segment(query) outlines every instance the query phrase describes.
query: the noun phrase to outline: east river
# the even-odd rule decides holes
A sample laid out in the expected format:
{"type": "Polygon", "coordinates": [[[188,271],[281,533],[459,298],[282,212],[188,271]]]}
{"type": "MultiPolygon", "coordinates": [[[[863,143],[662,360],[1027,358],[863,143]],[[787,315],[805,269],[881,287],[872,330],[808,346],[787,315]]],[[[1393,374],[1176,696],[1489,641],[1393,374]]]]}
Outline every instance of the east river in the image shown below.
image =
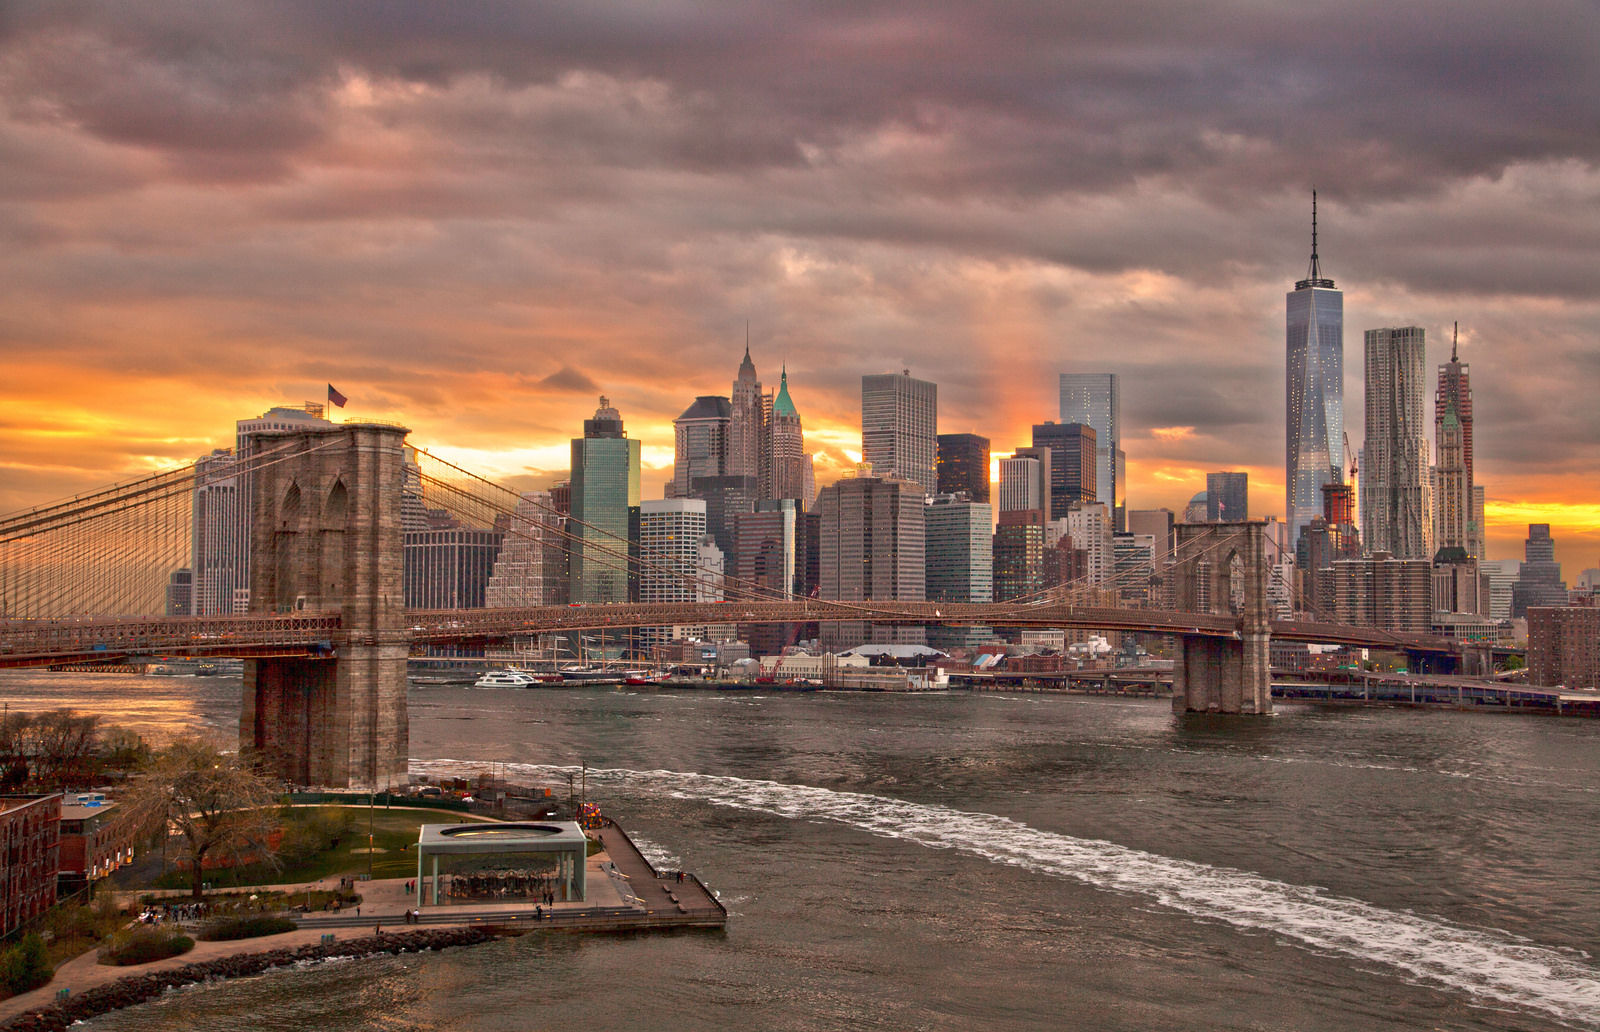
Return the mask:
{"type": "MultiPolygon", "coordinates": [[[[190,989],[89,1023],[100,1030],[235,1030],[818,1029],[1364,1030],[1600,1028],[1600,722],[1439,712],[1282,707],[1272,719],[1175,718],[1164,701],[1037,695],[643,692],[608,689],[480,690],[415,686],[410,694],[413,772],[446,775],[502,766],[514,779],[565,784],[568,767],[587,766],[587,791],[667,866],[697,871],[733,914],[726,934],[522,937],[468,950],[331,964],[190,989]]],[[[71,704],[160,739],[189,727],[234,732],[240,694],[236,679],[0,674],[0,696],[14,709],[71,704]]]]}

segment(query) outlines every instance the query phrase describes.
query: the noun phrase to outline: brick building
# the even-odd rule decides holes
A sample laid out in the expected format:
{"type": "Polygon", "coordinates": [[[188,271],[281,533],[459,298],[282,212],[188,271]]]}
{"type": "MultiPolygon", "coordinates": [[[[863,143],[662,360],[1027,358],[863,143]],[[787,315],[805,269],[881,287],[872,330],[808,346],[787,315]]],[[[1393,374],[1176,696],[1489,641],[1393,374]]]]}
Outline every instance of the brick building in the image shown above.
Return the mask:
{"type": "Polygon", "coordinates": [[[1573,607],[1531,607],[1527,610],[1529,684],[1543,686],[1563,686],[1570,689],[1600,689],[1600,609],[1587,606],[1573,607]]]}
{"type": "Polygon", "coordinates": [[[58,793],[39,796],[14,796],[0,797],[0,906],[0,937],[8,936],[19,928],[40,916],[56,902],[59,859],[59,831],[62,796],[58,793]]]}

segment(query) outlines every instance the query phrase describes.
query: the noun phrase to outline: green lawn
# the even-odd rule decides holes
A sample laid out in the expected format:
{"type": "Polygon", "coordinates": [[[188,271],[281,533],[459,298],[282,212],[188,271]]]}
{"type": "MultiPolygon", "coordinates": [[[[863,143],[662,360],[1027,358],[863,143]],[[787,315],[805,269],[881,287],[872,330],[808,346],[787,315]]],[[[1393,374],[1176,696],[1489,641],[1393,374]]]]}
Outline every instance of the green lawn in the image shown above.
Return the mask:
{"type": "MultiPolygon", "coordinates": [[[[208,871],[206,879],[213,888],[252,885],[307,882],[347,875],[371,874],[374,879],[399,878],[416,875],[416,844],[421,824],[481,822],[486,819],[450,811],[371,808],[359,806],[322,805],[314,809],[323,813],[336,813],[343,818],[344,828],[336,843],[299,862],[286,863],[280,871],[259,863],[234,870],[222,869],[208,871]],[[369,821],[373,850],[368,853],[369,821]]],[[[153,887],[182,889],[190,884],[188,873],[170,869],[153,887]]]]}

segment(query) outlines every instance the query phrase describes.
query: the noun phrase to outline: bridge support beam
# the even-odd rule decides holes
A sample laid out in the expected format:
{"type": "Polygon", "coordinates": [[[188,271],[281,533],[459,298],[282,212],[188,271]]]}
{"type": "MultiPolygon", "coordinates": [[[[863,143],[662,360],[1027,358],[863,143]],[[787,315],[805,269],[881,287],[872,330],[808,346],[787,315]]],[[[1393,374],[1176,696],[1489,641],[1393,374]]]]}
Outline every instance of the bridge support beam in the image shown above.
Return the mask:
{"type": "Polygon", "coordinates": [[[1261,715],[1271,714],[1270,613],[1267,603],[1267,574],[1265,523],[1248,522],[1177,525],[1177,555],[1173,570],[1177,609],[1194,612],[1236,614],[1240,627],[1233,638],[1180,636],[1180,649],[1173,666],[1173,711],[1261,715]]]}
{"type": "Polygon", "coordinates": [[[406,662],[410,642],[404,615],[402,532],[400,514],[405,429],[369,423],[251,435],[246,446],[256,453],[270,448],[285,456],[255,472],[252,484],[251,610],[260,612],[337,611],[342,625],[329,643],[330,659],[259,659],[246,662],[240,733],[241,748],[256,750],[279,775],[294,784],[347,788],[381,788],[406,782],[408,757],[406,662]]]}

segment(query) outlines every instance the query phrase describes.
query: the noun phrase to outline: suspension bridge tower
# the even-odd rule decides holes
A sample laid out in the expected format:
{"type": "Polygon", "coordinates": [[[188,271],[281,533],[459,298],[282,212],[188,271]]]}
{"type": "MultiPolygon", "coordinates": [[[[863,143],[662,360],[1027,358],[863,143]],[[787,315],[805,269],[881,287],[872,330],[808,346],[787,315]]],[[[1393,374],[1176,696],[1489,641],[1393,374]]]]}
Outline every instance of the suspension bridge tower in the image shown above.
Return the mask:
{"type": "Polygon", "coordinates": [[[282,777],[294,784],[373,789],[406,781],[409,743],[405,672],[410,640],[404,610],[401,504],[406,428],[364,422],[249,435],[245,450],[252,453],[272,448],[275,458],[256,467],[247,488],[252,516],[250,594],[252,612],[338,612],[341,621],[325,658],[259,658],[245,662],[240,746],[257,750],[282,777]]]}
{"type": "Polygon", "coordinates": [[[1178,610],[1238,616],[1238,631],[1231,639],[1180,635],[1180,653],[1174,664],[1173,705],[1176,712],[1214,712],[1232,714],[1269,714],[1271,710],[1270,621],[1265,523],[1260,521],[1177,524],[1177,549],[1174,570],[1178,610]]]}

